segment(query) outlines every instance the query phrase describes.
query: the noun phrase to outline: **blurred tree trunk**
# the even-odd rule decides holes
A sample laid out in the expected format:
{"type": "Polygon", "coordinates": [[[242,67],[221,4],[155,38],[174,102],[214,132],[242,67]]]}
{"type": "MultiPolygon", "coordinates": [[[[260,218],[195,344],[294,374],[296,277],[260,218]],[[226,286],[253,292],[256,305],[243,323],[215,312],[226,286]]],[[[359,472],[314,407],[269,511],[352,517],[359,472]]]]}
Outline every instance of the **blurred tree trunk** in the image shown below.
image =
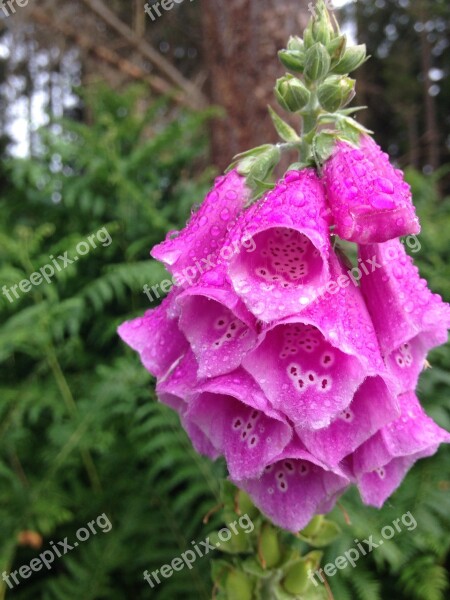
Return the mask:
{"type": "Polygon", "coordinates": [[[221,169],[229,164],[233,155],[256,145],[277,140],[267,110],[267,103],[274,103],[272,90],[276,79],[285,73],[285,68],[278,62],[277,51],[284,47],[290,34],[301,34],[308,19],[307,0],[212,0],[202,0],[205,63],[208,71],[208,95],[213,104],[223,106],[227,117],[215,120],[212,127],[212,142],[213,160],[221,169]]]}

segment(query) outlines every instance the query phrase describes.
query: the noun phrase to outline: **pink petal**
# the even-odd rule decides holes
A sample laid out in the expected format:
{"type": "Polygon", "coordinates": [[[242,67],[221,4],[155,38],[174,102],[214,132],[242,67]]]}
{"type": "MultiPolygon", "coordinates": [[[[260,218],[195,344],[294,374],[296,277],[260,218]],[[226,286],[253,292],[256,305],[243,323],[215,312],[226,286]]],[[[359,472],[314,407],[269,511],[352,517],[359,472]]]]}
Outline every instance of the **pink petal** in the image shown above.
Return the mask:
{"type": "Polygon", "coordinates": [[[197,285],[187,289],[179,298],[179,304],[181,311],[180,328],[186,336],[199,363],[199,378],[211,377],[231,372],[239,366],[243,358],[256,344],[257,336],[255,319],[234,292],[222,268],[218,267],[207,273],[199,280],[197,285]]]}
{"type": "Polygon", "coordinates": [[[172,291],[157,308],[148,311],[141,317],[125,322],[119,326],[118,333],[124,342],[139,353],[142,362],[146,369],[155,377],[162,377],[171,366],[188,348],[188,342],[179,329],[174,303],[177,294],[172,291]]]}
{"type": "Polygon", "coordinates": [[[379,339],[381,349],[389,369],[399,382],[399,392],[402,393],[415,388],[429,349],[447,342],[447,330],[450,325],[450,305],[443,303],[441,297],[433,293],[428,289],[426,280],[420,278],[419,273],[412,260],[406,253],[404,246],[397,239],[381,244],[361,246],[359,252],[362,263],[371,266],[367,275],[363,274],[361,287],[379,339]]]}
{"type": "Polygon", "coordinates": [[[315,515],[331,510],[338,496],[342,494],[348,486],[349,481],[343,473],[337,468],[330,471],[307,451],[299,441],[294,441],[284,450],[282,454],[267,465],[263,475],[259,478],[239,480],[233,482],[248,493],[257,507],[270,519],[277,525],[294,533],[305,527],[315,515]]]}
{"type": "Polygon", "coordinates": [[[353,453],[353,472],[357,479],[360,492],[364,502],[381,508],[384,502],[395,490],[413,464],[419,459],[434,454],[442,442],[450,443],[450,434],[441,428],[429,417],[425,414],[414,392],[409,392],[399,396],[401,416],[383,428],[353,453]]]}
{"type": "Polygon", "coordinates": [[[350,405],[339,414],[337,418],[328,427],[316,430],[297,428],[298,435],[310,452],[317,458],[330,467],[336,466],[344,457],[352,452],[367,440],[382,427],[399,416],[399,408],[396,398],[382,377],[368,377],[357,390],[350,405]]]}
{"type": "Polygon", "coordinates": [[[402,171],[397,170],[390,164],[388,155],[384,153],[371,137],[363,135],[360,140],[360,148],[356,149],[345,142],[339,141],[332,156],[326,163],[324,169],[324,180],[329,202],[336,226],[336,231],[341,238],[362,244],[386,241],[403,235],[420,233],[420,227],[412,201],[410,187],[404,180],[402,171]]]}
{"type": "Polygon", "coordinates": [[[156,259],[164,263],[169,272],[178,275],[177,279],[183,285],[190,284],[198,278],[203,270],[208,270],[208,262],[218,254],[230,226],[242,210],[250,195],[250,191],[245,184],[245,179],[238,174],[235,169],[224,176],[217,178],[213,188],[206,197],[199,210],[193,214],[185,228],[174,238],[172,232],[167,235],[166,240],[153,248],[150,254],[156,259]]]}
{"type": "Polygon", "coordinates": [[[179,414],[181,422],[184,428],[189,436],[196,451],[214,460],[220,455],[208,438],[187,415],[188,407],[193,395],[197,382],[196,374],[197,368],[197,364],[192,351],[188,350],[186,354],[176,363],[166,377],[158,382],[156,389],[157,396],[161,402],[169,406],[179,414]]]}
{"type": "Polygon", "coordinates": [[[198,386],[196,392],[198,393],[189,406],[188,417],[205,435],[216,449],[225,456],[231,477],[237,479],[259,476],[268,462],[281,453],[292,438],[292,429],[281,415],[272,409],[261,390],[250,376],[240,368],[231,374],[216,378],[198,386]]]}
{"type": "Polygon", "coordinates": [[[300,172],[292,171],[269,193],[258,203],[249,209],[231,232],[226,244],[232,247],[241,246],[241,250],[230,258],[228,270],[234,289],[254,315],[266,322],[281,318],[297,312],[304,306],[299,299],[313,296],[315,289],[328,281],[329,277],[328,259],[331,248],[323,186],[313,170],[307,169],[300,172]]]}

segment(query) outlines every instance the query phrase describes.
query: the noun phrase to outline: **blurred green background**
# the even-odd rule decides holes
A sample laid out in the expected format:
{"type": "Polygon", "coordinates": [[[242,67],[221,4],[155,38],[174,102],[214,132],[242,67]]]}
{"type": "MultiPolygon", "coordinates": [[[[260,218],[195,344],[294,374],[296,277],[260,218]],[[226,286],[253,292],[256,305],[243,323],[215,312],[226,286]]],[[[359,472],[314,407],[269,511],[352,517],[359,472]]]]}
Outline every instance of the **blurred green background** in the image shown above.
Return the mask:
{"type": "MultiPolygon", "coordinates": [[[[46,0],[0,16],[0,285],[13,286],[65,251],[74,256],[76,245],[105,226],[113,242],[98,246],[72,265],[11,303],[3,293],[0,302],[0,571],[14,571],[58,540],[73,539],[76,530],[106,511],[113,530],[96,536],[11,590],[0,579],[0,599],[86,600],[211,598],[208,557],[170,578],[153,591],[143,579],[143,570],[154,570],[206,536],[215,523],[204,526],[201,518],[217,503],[222,466],[197,457],[172,411],[156,402],[152,379],[116,335],[116,325],[150,307],[141,287],[161,282],[165,273],[147,254],[168,230],[181,228],[194,205],[200,203],[213,178],[237,151],[275,139],[264,111],[276,75],[284,73],[275,56],[290,32],[300,32],[308,16],[307,3],[297,0],[199,1],[176,5],[154,22],[144,13],[144,2],[57,2],[46,0]]],[[[433,290],[450,301],[450,164],[449,3],[442,1],[336,1],[337,15],[351,36],[367,46],[373,58],[358,73],[358,102],[370,107],[360,117],[408,175],[422,224],[421,250],[413,256],[433,290]]],[[[450,544],[450,453],[443,447],[435,457],[421,461],[381,511],[362,506],[352,490],[341,501],[350,521],[337,508],[333,515],[345,532],[327,552],[331,559],[410,510],[419,524],[413,532],[400,533],[358,564],[356,569],[342,571],[330,581],[336,600],[444,600],[449,595],[447,567],[450,544]]],[[[428,413],[450,430],[450,354],[448,345],[435,350],[429,358],[432,368],[422,374],[418,392],[428,413]]]]}

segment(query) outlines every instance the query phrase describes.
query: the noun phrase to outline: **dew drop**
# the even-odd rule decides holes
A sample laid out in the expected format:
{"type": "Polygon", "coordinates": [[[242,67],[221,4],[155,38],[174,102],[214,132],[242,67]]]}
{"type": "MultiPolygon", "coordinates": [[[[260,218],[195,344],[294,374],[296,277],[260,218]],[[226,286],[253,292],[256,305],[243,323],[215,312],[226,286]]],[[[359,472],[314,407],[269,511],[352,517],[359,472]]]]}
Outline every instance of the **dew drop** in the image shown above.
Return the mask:
{"type": "Polygon", "coordinates": [[[393,194],[394,192],[394,186],[392,182],[388,179],[381,177],[375,181],[375,183],[379,190],[385,193],[389,194],[393,194]]]}
{"type": "Polygon", "coordinates": [[[370,199],[370,203],[374,208],[383,209],[390,209],[395,208],[395,204],[392,199],[388,197],[381,194],[373,195],[370,199]]]}
{"type": "Polygon", "coordinates": [[[228,208],[225,208],[221,211],[220,215],[221,219],[225,221],[228,221],[230,217],[230,212],[228,208]]]}

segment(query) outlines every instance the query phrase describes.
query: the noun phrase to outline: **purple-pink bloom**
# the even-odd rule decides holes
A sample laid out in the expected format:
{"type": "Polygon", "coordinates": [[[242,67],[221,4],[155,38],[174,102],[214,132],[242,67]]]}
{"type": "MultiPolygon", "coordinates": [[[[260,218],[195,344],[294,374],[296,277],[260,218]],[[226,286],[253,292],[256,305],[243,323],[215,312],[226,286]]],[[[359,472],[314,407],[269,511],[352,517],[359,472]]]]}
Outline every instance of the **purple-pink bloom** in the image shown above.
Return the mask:
{"type": "Polygon", "coordinates": [[[285,417],[273,409],[259,387],[249,374],[241,368],[231,373],[208,381],[197,386],[194,397],[188,407],[187,418],[201,430],[213,445],[226,459],[231,478],[238,479],[253,477],[259,477],[268,463],[282,452],[291,440],[293,432],[285,417]]]}
{"type": "Polygon", "coordinates": [[[414,392],[409,392],[399,396],[399,401],[401,413],[398,418],[384,427],[354,452],[351,463],[353,473],[363,500],[367,504],[380,508],[384,502],[395,490],[400,484],[407,472],[418,459],[433,455],[441,443],[450,443],[450,434],[441,428],[429,417],[424,412],[414,392]]]}
{"type": "Polygon", "coordinates": [[[197,364],[193,352],[189,349],[172,367],[170,371],[162,378],[158,382],[156,388],[156,392],[160,401],[170,407],[178,413],[181,423],[189,436],[196,451],[208,457],[213,460],[217,459],[220,454],[210,440],[187,415],[189,404],[198,381],[196,376],[197,368],[197,364]]]}
{"type": "Polygon", "coordinates": [[[358,389],[348,407],[343,410],[329,426],[318,430],[306,429],[298,427],[296,430],[299,437],[311,453],[325,464],[331,467],[337,466],[344,458],[358,448],[381,428],[395,419],[399,416],[399,408],[397,400],[392,391],[392,381],[387,383],[382,377],[367,377],[358,389]]]}
{"type": "MultiPolygon", "coordinates": [[[[253,375],[275,408],[284,412],[297,427],[316,429],[328,426],[351,402],[356,391],[368,375],[384,374],[385,370],[374,329],[359,289],[351,284],[347,277],[347,286],[338,288],[336,294],[323,293],[311,304],[295,316],[267,325],[261,336],[259,345],[244,358],[243,367],[253,375]]],[[[331,263],[332,280],[336,281],[345,271],[333,252],[331,263]]]]}
{"type": "Polygon", "coordinates": [[[246,186],[244,178],[238,174],[236,170],[232,170],[227,174],[216,179],[213,189],[209,192],[198,211],[194,213],[184,229],[180,232],[168,232],[165,241],[154,247],[151,252],[152,257],[164,264],[170,273],[177,275],[177,280],[182,286],[192,281],[208,268],[208,262],[218,254],[228,230],[243,209],[250,196],[250,189],[246,186]]]}
{"type": "Polygon", "coordinates": [[[337,234],[343,239],[363,244],[384,242],[397,237],[420,232],[419,220],[416,216],[409,185],[404,181],[403,173],[391,165],[388,157],[370,136],[362,135],[358,149],[343,141],[338,141],[331,157],[326,161],[323,171],[323,178],[327,192],[328,201],[333,215],[337,234]]]}
{"type": "Polygon", "coordinates": [[[330,244],[330,213],[326,205],[323,184],[312,169],[292,171],[256,204],[244,211],[249,194],[243,179],[234,171],[217,181],[214,189],[178,237],[168,239],[153,250],[152,255],[165,263],[180,285],[157,308],[119,326],[120,337],[139,353],[144,366],[157,378],[157,398],[175,410],[196,451],[213,459],[225,457],[231,480],[248,492],[257,506],[278,525],[296,533],[316,514],[327,513],[352,481],[358,484],[364,503],[381,506],[417,459],[434,454],[440,442],[450,442],[450,436],[424,414],[414,393],[428,350],[446,341],[450,318],[450,307],[430,291],[398,240],[368,243],[418,229],[405,184],[374,143],[363,137],[359,151],[344,144],[324,168],[338,234],[359,241],[360,289],[330,244]]]}
{"type": "Polygon", "coordinates": [[[219,266],[204,274],[195,285],[185,290],[179,297],[180,317],[179,326],[187,338],[199,364],[198,377],[203,378],[215,376],[227,373],[239,367],[243,358],[256,344],[257,338],[256,319],[246,308],[243,302],[234,292],[223,267],[219,266]]]}
{"type": "Polygon", "coordinates": [[[253,240],[253,252],[242,249],[229,260],[228,271],[233,287],[252,313],[260,320],[267,322],[295,314],[311,301],[317,288],[327,283],[329,276],[328,258],[331,251],[328,216],[322,184],[312,168],[301,171],[289,171],[283,180],[279,181],[274,189],[248,210],[238,222],[224,243],[231,247],[237,247],[241,240],[253,240]]]}
{"type": "Polygon", "coordinates": [[[300,440],[294,440],[279,456],[267,465],[262,476],[258,478],[234,480],[235,484],[247,492],[251,497],[256,506],[278,526],[295,533],[305,527],[316,514],[320,514],[330,511],[338,498],[348,486],[350,482],[344,473],[337,467],[331,470],[306,450],[300,440]]]}
{"type": "Polygon", "coordinates": [[[359,255],[362,262],[367,265],[372,265],[368,274],[363,274],[361,281],[361,288],[375,327],[383,356],[390,371],[398,382],[398,392],[402,393],[415,389],[427,355],[429,350],[446,342],[450,325],[450,305],[443,302],[440,296],[431,292],[425,279],[421,279],[418,269],[400,241],[393,240],[382,244],[360,246],[359,255]]]}
{"type": "Polygon", "coordinates": [[[155,377],[161,377],[165,375],[173,363],[188,350],[189,345],[185,337],[178,328],[178,315],[175,300],[177,296],[177,291],[172,291],[157,308],[149,310],[142,316],[123,323],[118,329],[118,334],[131,348],[139,353],[142,362],[146,369],[155,377]]]}

